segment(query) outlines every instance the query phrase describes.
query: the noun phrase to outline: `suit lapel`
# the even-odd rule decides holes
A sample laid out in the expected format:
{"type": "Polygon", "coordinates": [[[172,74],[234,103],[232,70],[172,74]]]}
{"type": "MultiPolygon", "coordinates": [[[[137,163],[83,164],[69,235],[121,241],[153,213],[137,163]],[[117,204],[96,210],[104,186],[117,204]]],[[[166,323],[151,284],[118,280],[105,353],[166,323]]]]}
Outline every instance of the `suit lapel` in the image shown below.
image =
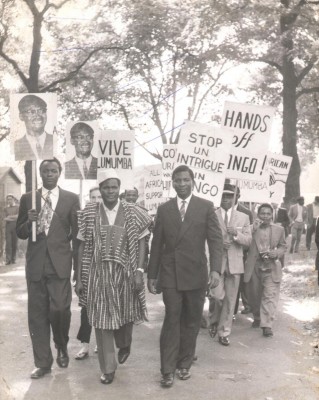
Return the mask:
{"type": "MultiPolygon", "coordinates": [[[[181,224],[181,227],[178,234],[176,242],[177,243],[182,237],[193,223],[193,215],[196,215],[196,197],[192,196],[190,201],[185,215],[184,220],[181,224]]],[[[177,210],[181,222],[181,220],[180,214],[178,209],[178,207],[177,210]]],[[[176,201],[176,208],[177,206],[177,199],[176,201]]]]}
{"type": "Polygon", "coordinates": [[[221,209],[220,207],[216,212],[217,216],[219,221],[220,227],[223,233],[224,236],[227,232],[224,220],[222,216],[221,209]]]}
{"type": "Polygon", "coordinates": [[[41,201],[42,193],[42,189],[40,189],[36,191],[36,209],[39,213],[41,210],[41,201]]]}

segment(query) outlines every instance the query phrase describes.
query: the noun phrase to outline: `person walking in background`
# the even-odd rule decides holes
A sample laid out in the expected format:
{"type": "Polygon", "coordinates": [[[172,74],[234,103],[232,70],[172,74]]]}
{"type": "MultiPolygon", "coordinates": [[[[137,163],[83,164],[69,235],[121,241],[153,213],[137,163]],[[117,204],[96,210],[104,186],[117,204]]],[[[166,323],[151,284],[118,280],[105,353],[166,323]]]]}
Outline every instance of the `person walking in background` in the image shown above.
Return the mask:
{"type": "Polygon", "coordinates": [[[265,203],[260,205],[258,209],[258,216],[252,226],[252,241],[248,253],[245,265],[244,280],[246,284],[247,297],[253,313],[254,319],[252,326],[254,328],[262,327],[264,337],[269,337],[273,336],[272,327],[279,298],[280,284],[282,277],[282,266],[280,260],[287,248],[285,240],[285,236],[283,227],[273,224],[272,219],[273,210],[270,204],[265,203]]]}
{"type": "Polygon", "coordinates": [[[160,337],[161,371],[162,375],[161,384],[166,389],[173,385],[176,368],[178,378],[185,381],[191,377],[190,368],[194,357],[197,337],[199,331],[208,283],[208,276],[207,259],[205,253],[205,244],[207,240],[210,259],[210,287],[216,287],[219,282],[222,263],[223,240],[221,230],[214,209],[214,204],[191,194],[194,187],[194,173],[188,166],[182,165],[174,170],[172,176],[172,184],[178,196],[159,206],[155,220],[148,272],[148,289],[153,294],[157,294],[157,279],[159,279],[165,307],[165,315],[160,337]]]}
{"type": "Polygon", "coordinates": [[[251,234],[248,214],[247,215],[236,210],[231,210],[235,194],[235,186],[225,183],[221,202],[221,206],[216,212],[223,236],[223,261],[220,280],[218,286],[210,290],[209,297],[209,320],[208,327],[211,337],[215,337],[218,332],[219,339],[219,343],[227,347],[230,343],[229,338],[231,331],[234,311],[240,280],[240,276],[244,273],[243,252],[243,248],[249,246],[251,242],[251,234]]]}
{"type": "Polygon", "coordinates": [[[57,349],[57,364],[62,368],[66,368],[69,362],[68,349],[69,331],[71,316],[71,306],[72,294],[70,278],[72,267],[72,258],[75,267],[77,262],[77,251],[78,243],[76,239],[78,230],[77,219],[77,212],[80,208],[79,197],[73,193],[59,188],[57,184],[62,170],[59,160],[55,158],[42,161],[39,168],[43,187],[36,192],[36,209],[32,209],[32,192],[26,193],[21,198],[16,230],[19,239],[28,239],[28,245],[26,257],[26,275],[28,294],[28,320],[33,349],[35,368],[30,377],[36,379],[40,378],[51,371],[53,360],[50,344],[50,328],[52,328],[54,344],[57,349]],[[36,222],[36,241],[32,240],[33,222],[36,222]],[[72,240],[72,249],[69,241],[72,240]]]}
{"type": "Polygon", "coordinates": [[[4,209],[5,231],[6,244],[5,248],[6,254],[6,265],[15,264],[16,261],[17,243],[18,240],[16,232],[16,225],[18,214],[19,206],[15,204],[15,197],[11,194],[6,195],[6,206],[4,209]]]}
{"type": "Polygon", "coordinates": [[[307,250],[311,250],[311,246],[312,236],[315,231],[317,218],[319,217],[319,196],[316,196],[313,203],[307,205],[307,219],[306,240],[306,244],[307,250]]]}
{"type": "Polygon", "coordinates": [[[98,171],[98,181],[103,203],[88,203],[83,211],[78,212],[79,222],[79,233],[78,238],[82,241],[79,250],[79,257],[78,276],[76,284],[76,292],[79,296],[81,305],[86,306],[90,325],[95,328],[99,362],[102,374],[100,379],[103,384],[112,384],[117,366],[113,340],[119,349],[118,356],[118,361],[121,365],[126,361],[130,354],[132,338],[133,323],[146,320],[146,313],[145,292],[143,278],[143,268],[145,252],[145,236],[149,233],[148,229],[151,219],[144,210],[134,204],[119,200],[120,181],[114,169],[98,171]]]}
{"type": "Polygon", "coordinates": [[[304,205],[304,197],[301,196],[297,198],[297,203],[290,206],[288,214],[290,221],[291,229],[291,233],[292,239],[291,237],[290,253],[298,253],[301,236],[303,232],[305,225],[307,221],[307,209],[304,205]]]}
{"type": "MultiPolygon", "coordinates": [[[[84,305],[81,309],[81,322],[79,330],[77,335],[77,339],[81,342],[81,348],[78,352],[75,357],[76,360],[82,360],[86,359],[89,355],[89,346],[92,328],[88,321],[87,310],[84,305]]],[[[89,194],[90,202],[95,203],[103,201],[100,192],[99,187],[94,187],[90,189],[89,194]]],[[[75,278],[77,280],[77,273],[75,278]]]]}

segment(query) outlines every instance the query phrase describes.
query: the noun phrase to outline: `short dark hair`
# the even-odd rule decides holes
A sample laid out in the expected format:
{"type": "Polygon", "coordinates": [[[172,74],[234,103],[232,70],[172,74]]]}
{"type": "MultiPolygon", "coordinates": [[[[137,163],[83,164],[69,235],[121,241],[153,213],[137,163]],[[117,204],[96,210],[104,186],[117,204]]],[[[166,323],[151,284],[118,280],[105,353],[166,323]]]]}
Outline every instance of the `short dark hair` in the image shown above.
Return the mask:
{"type": "Polygon", "coordinates": [[[61,174],[62,168],[62,166],[59,160],[55,157],[51,158],[53,159],[46,159],[42,161],[39,167],[39,171],[41,171],[41,169],[44,163],[47,162],[54,162],[58,164],[59,171],[61,174]]]}
{"type": "Polygon", "coordinates": [[[315,200],[314,198],[315,202],[319,202],[319,196],[315,196],[315,200]]]}
{"type": "Polygon", "coordinates": [[[23,113],[26,108],[27,107],[33,104],[39,105],[42,108],[46,110],[47,108],[47,104],[42,98],[35,95],[26,95],[20,100],[18,104],[18,108],[20,113],[23,113]]]}
{"type": "Polygon", "coordinates": [[[76,123],[71,127],[70,132],[71,137],[73,137],[79,132],[82,130],[84,130],[86,131],[93,136],[94,136],[94,131],[92,127],[88,124],[83,122],[80,122],[76,123]]]}
{"type": "Polygon", "coordinates": [[[176,174],[182,172],[187,172],[189,173],[192,180],[193,182],[194,180],[194,174],[192,170],[186,165],[181,165],[177,167],[176,167],[173,172],[172,175],[172,180],[174,180],[176,174]]]}
{"type": "Polygon", "coordinates": [[[257,214],[259,214],[261,210],[261,208],[268,208],[272,211],[270,212],[273,212],[273,206],[272,208],[271,204],[267,203],[264,203],[260,205],[257,210],[257,214]]]}

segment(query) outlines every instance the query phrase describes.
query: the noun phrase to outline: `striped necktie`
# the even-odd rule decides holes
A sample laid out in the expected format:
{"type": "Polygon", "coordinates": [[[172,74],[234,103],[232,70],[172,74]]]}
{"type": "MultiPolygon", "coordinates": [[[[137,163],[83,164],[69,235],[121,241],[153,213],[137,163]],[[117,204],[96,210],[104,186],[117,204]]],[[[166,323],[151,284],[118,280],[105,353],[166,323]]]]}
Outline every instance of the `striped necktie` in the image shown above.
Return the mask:
{"type": "Polygon", "coordinates": [[[180,213],[182,221],[183,221],[185,216],[186,210],[185,206],[186,202],[185,200],[182,200],[182,203],[180,209],[180,213]]]}
{"type": "Polygon", "coordinates": [[[52,201],[50,197],[52,191],[48,191],[47,198],[46,196],[45,202],[39,214],[38,220],[37,233],[46,232],[48,231],[50,226],[53,214],[52,203],[52,201]]]}
{"type": "Polygon", "coordinates": [[[88,170],[87,165],[85,160],[83,160],[83,166],[84,178],[87,179],[88,174],[88,170]]]}

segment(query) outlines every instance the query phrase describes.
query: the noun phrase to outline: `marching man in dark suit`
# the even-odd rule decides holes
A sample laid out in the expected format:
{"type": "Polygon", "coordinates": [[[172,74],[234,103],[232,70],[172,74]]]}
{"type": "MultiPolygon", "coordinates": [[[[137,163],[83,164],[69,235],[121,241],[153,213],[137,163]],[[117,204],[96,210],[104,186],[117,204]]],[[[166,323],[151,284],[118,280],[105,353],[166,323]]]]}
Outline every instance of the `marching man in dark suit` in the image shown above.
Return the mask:
{"type": "Polygon", "coordinates": [[[194,184],[194,172],[188,167],[183,165],[178,167],[173,171],[172,180],[177,197],[161,205],[158,209],[153,235],[148,273],[148,288],[151,293],[156,294],[157,278],[159,276],[165,307],[165,316],[160,338],[161,368],[162,377],[161,382],[162,387],[171,387],[174,381],[175,369],[180,380],[190,379],[190,368],[194,357],[197,337],[200,327],[201,319],[208,282],[211,287],[216,287],[219,283],[223,252],[223,242],[221,230],[211,202],[192,195],[194,184]],[[207,259],[205,253],[205,244],[206,240],[208,245],[210,260],[210,273],[208,278],[207,259]]]}
{"type": "MultiPolygon", "coordinates": [[[[70,308],[72,295],[70,279],[72,264],[72,255],[76,256],[77,248],[77,212],[80,208],[78,196],[71,192],[60,189],[57,184],[62,169],[60,163],[57,159],[43,160],[40,166],[40,173],[44,186],[36,192],[36,209],[32,209],[32,192],[26,193],[21,198],[17,226],[17,234],[20,239],[28,239],[28,245],[26,257],[26,275],[28,294],[28,320],[34,355],[35,368],[30,377],[34,379],[40,378],[51,371],[53,360],[50,344],[50,328],[52,328],[54,342],[57,349],[57,363],[62,368],[67,368],[69,360],[67,348],[71,314],[70,308]],[[36,241],[32,241],[32,221],[36,221],[37,228],[36,241]],[[70,242],[73,238],[73,255],[70,242]]],[[[74,258],[74,265],[77,265],[74,258]]]]}

